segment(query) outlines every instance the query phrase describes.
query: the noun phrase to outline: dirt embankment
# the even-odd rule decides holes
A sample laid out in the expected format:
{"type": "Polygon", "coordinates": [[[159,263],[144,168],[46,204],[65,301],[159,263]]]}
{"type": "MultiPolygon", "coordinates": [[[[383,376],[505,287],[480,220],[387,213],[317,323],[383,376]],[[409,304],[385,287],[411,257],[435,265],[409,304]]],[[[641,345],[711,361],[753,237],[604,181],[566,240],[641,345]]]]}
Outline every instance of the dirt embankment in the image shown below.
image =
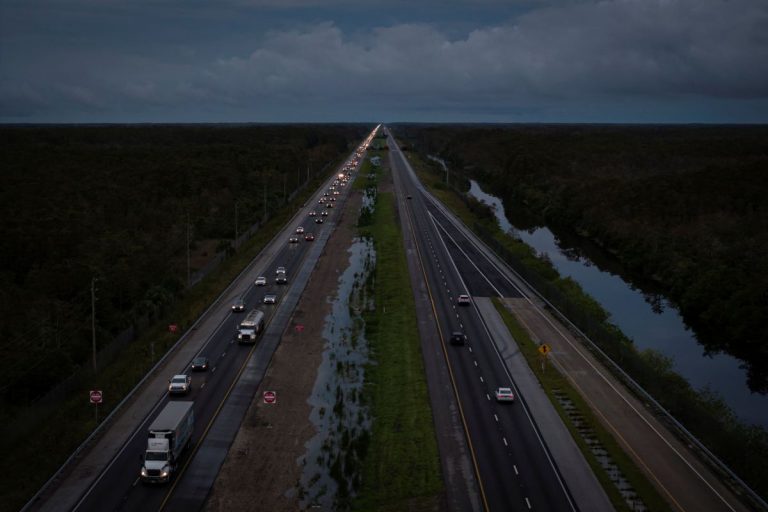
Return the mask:
{"type": "Polygon", "coordinates": [[[309,419],[311,408],[307,401],[311,394],[321,360],[324,343],[321,337],[325,319],[331,308],[328,297],[336,293],[338,277],[349,262],[345,256],[355,233],[355,226],[361,202],[361,194],[350,189],[350,197],[316,267],[254,399],[219,474],[205,508],[209,512],[220,512],[238,510],[291,511],[301,509],[296,492],[302,469],[296,462],[305,452],[305,444],[316,432],[309,419]],[[276,390],[278,401],[276,405],[265,405],[261,399],[263,390],[276,390]],[[293,327],[298,324],[304,325],[300,333],[293,327]]]}

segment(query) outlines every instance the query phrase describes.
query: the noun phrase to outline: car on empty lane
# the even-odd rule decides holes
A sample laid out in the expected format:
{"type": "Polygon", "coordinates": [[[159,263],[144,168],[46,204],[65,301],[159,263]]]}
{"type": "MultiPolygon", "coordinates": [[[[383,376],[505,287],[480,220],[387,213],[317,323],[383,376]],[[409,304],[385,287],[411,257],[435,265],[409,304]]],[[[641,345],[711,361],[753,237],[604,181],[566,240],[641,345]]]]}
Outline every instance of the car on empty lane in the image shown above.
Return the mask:
{"type": "Polygon", "coordinates": [[[511,388],[507,387],[500,387],[495,390],[495,398],[497,402],[514,402],[515,398],[511,388]]]}

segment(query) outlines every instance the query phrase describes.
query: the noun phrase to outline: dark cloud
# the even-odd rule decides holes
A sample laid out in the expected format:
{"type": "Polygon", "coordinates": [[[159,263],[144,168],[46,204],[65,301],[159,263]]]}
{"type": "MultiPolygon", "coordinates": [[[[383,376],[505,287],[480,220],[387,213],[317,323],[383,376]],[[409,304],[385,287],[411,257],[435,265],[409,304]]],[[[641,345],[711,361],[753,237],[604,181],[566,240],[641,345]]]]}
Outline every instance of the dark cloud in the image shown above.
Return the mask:
{"type": "MultiPolygon", "coordinates": [[[[249,32],[249,17],[231,25],[237,29],[227,32],[227,16],[206,26],[200,12],[180,18],[189,28],[176,27],[173,34],[160,37],[162,26],[147,21],[150,37],[133,40],[88,33],[78,39],[70,29],[57,40],[64,44],[44,47],[45,33],[30,36],[11,29],[0,52],[0,117],[6,121],[33,118],[50,121],[58,116],[95,116],[102,120],[156,120],[198,110],[203,121],[243,120],[280,120],[399,119],[456,118],[501,121],[654,121],[687,121],[764,122],[768,120],[768,2],[763,0],[624,0],[593,2],[535,3],[514,17],[469,28],[459,33],[441,28],[453,20],[449,9],[436,10],[435,23],[401,21],[384,25],[363,17],[359,24],[319,21],[297,16],[293,22],[259,23],[249,32]]],[[[129,10],[126,23],[133,26],[152,15],[129,10]]],[[[130,33],[117,17],[110,18],[118,33],[130,33]]],[[[160,11],[152,19],[173,19],[174,10],[160,11]]],[[[99,18],[88,18],[90,28],[99,18]]]]}

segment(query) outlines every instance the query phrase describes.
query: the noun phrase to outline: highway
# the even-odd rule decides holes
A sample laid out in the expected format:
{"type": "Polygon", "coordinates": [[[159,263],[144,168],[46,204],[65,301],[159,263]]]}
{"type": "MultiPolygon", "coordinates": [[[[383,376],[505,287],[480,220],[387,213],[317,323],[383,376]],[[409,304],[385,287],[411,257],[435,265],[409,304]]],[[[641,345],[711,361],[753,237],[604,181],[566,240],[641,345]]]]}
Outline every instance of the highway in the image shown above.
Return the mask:
{"type": "MultiPolygon", "coordinates": [[[[209,371],[193,372],[189,369],[190,359],[185,366],[168,373],[168,378],[177,373],[189,373],[192,377],[192,390],[188,395],[177,397],[164,396],[147,417],[142,420],[128,441],[73,508],[79,511],[131,510],[160,510],[165,508],[174,489],[184,484],[185,470],[196,456],[200,447],[249,360],[256,354],[261,339],[254,345],[241,345],[234,340],[238,324],[251,309],[259,308],[266,312],[268,326],[293,283],[292,276],[298,275],[312,246],[328,235],[351,186],[340,187],[333,209],[319,203],[335,178],[335,174],[307,203],[291,225],[277,237],[277,244],[283,244],[257,274],[267,277],[267,286],[254,286],[252,280],[242,296],[246,306],[245,312],[232,312],[229,306],[241,296],[237,292],[223,301],[220,314],[214,316],[218,322],[199,354],[210,359],[209,371]],[[179,464],[180,470],[169,485],[149,485],[141,483],[139,476],[142,455],[146,447],[147,427],[169,400],[194,401],[195,427],[192,439],[193,447],[186,452],[179,464]],[[287,267],[288,284],[275,284],[277,266],[287,267]],[[262,304],[265,293],[277,293],[278,303],[274,305],[262,304]],[[308,241],[303,237],[308,233],[313,233],[316,241],[308,241]],[[294,234],[297,226],[304,227],[304,234],[294,234]],[[297,243],[287,241],[292,234],[298,237],[297,243]],[[322,210],[328,210],[328,216],[321,216],[322,210]],[[309,216],[309,211],[315,211],[317,216],[309,216]],[[322,224],[316,223],[315,219],[324,219],[322,224]]],[[[199,510],[203,502],[187,504],[199,510]]],[[[354,166],[356,173],[363,158],[358,158],[354,166]]],[[[344,164],[352,164],[354,153],[344,164]]],[[[271,358],[271,354],[259,354],[260,357],[271,358]]],[[[261,361],[265,367],[269,360],[261,361]]]]}
{"type": "Polygon", "coordinates": [[[541,435],[540,431],[503,360],[474,302],[476,297],[521,297],[520,293],[495,267],[474,244],[467,240],[438,207],[433,203],[409,170],[395,141],[389,137],[390,163],[400,188],[396,193],[409,198],[405,202],[407,216],[418,242],[418,251],[429,291],[448,364],[458,399],[485,510],[527,510],[572,511],[578,509],[541,435]],[[495,388],[513,387],[517,398],[514,403],[497,403],[494,396],[495,388]],[[464,346],[450,345],[449,338],[453,331],[465,332],[468,339],[464,346]],[[468,294],[474,299],[469,306],[458,306],[457,299],[459,294],[468,294]]]}

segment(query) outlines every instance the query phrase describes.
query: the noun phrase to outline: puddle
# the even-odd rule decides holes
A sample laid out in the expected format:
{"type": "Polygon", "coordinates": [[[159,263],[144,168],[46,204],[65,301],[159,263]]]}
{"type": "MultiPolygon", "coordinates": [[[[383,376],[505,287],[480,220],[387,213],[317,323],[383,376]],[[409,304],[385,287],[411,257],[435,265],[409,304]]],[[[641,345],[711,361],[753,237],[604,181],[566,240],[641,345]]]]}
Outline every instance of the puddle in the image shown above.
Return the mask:
{"type": "Polygon", "coordinates": [[[365,188],[362,195],[362,202],[358,222],[358,227],[363,227],[371,224],[373,220],[373,215],[375,208],[377,193],[377,188],[375,182],[365,188]]]}
{"type": "Polygon", "coordinates": [[[306,443],[306,452],[296,461],[303,468],[297,491],[291,490],[289,494],[297,493],[301,509],[347,510],[360,485],[362,466],[361,462],[367,452],[370,435],[371,418],[369,409],[362,399],[365,365],[369,363],[368,346],[364,336],[363,309],[373,308],[373,298],[366,295],[366,284],[375,268],[375,254],[372,241],[368,239],[355,239],[349,250],[349,266],[339,278],[337,296],[331,300],[332,310],[327,317],[322,335],[326,343],[317,377],[309,403],[312,407],[310,418],[318,433],[306,443]]]}
{"type": "Polygon", "coordinates": [[[566,395],[556,390],[553,393],[580,436],[589,447],[592,453],[611,481],[618,490],[630,510],[638,512],[644,512],[648,509],[600,442],[595,436],[593,431],[585,422],[580,412],[566,395]]]}

